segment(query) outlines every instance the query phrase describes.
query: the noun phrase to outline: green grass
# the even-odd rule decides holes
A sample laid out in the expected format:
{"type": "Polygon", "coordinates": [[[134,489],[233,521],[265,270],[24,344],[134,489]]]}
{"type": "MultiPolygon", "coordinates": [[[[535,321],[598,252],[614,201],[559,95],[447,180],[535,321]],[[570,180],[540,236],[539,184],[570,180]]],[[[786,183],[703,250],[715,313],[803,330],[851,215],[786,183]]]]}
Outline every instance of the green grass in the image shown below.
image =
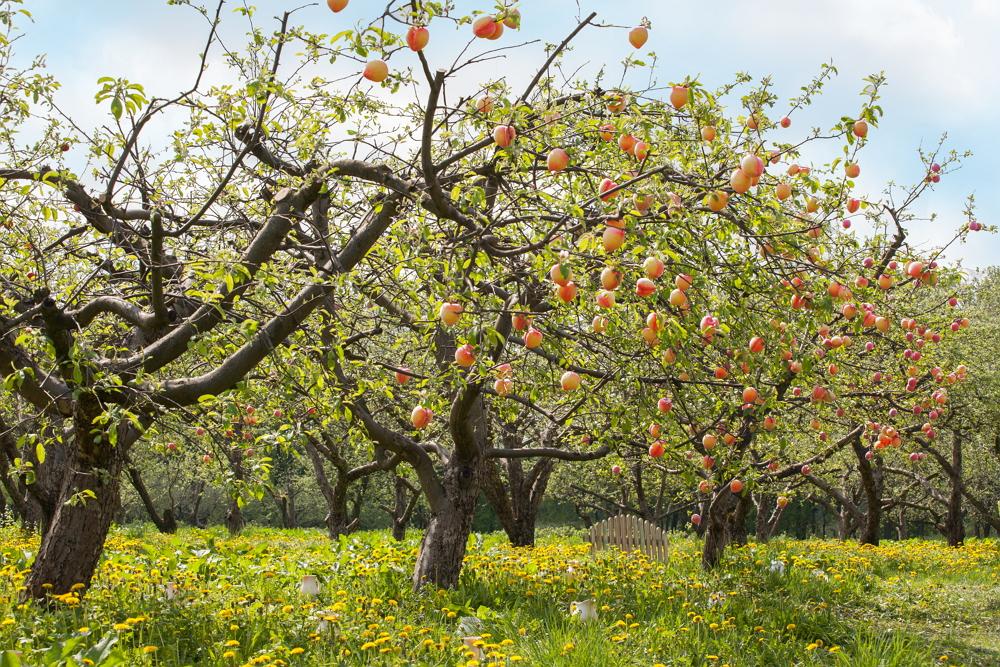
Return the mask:
{"type": "MultiPolygon", "coordinates": [[[[536,549],[513,549],[496,535],[473,538],[460,588],[455,591],[410,592],[408,575],[416,553],[416,537],[399,546],[384,533],[363,533],[336,544],[318,532],[253,529],[233,540],[218,530],[185,530],[173,537],[133,528],[114,533],[94,586],[80,602],[68,597],[49,613],[17,602],[19,588],[38,541],[13,529],[0,529],[0,648],[19,652],[22,665],[476,665],[612,666],[639,665],[820,665],[1000,665],[1000,543],[974,540],[958,551],[932,541],[889,542],[879,548],[862,548],[850,542],[782,540],[730,550],[722,567],[708,575],[699,569],[699,543],[681,536],[673,541],[669,565],[652,564],[638,554],[589,557],[586,544],[564,533],[543,537],[536,549]],[[571,601],[595,598],[600,618],[587,624],[568,615],[571,601]],[[303,574],[316,574],[323,584],[319,597],[307,598],[297,591],[303,574]],[[463,648],[462,636],[469,633],[482,636],[484,656],[477,664],[463,648]],[[175,582],[181,593],[171,601],[164,594],[165,582],[175,582]],[[462,617],[476,617],[475,631],[460,628],[462,617]],[[778,559],[785,564],[785,573],[770,571],[778,559]]],[[[18,664],[9,652],[0,667],[18,664]]]]}

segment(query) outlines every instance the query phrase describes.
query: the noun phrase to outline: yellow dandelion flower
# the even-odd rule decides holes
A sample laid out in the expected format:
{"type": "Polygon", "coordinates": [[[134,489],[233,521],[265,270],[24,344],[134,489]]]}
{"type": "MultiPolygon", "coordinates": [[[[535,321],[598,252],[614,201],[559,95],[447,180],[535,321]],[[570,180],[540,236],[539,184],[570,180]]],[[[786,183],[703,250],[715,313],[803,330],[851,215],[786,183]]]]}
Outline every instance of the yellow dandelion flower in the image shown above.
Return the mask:
{"type": "Polygon", "coordinates": [[[142,652],[145,654],[150,654],[154,653],[158,650],[158,646],[149,645],[142,648],[142,652]]]}

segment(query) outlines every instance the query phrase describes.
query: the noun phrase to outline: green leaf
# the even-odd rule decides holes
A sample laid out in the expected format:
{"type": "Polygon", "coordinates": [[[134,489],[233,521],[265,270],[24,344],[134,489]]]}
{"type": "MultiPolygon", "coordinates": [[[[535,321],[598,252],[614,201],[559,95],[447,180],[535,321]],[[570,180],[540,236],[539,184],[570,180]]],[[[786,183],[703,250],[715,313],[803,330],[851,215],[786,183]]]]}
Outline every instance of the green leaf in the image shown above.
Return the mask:
{"type": "Polygon", "coordinates": [[[45,448],[43,443],[40,442],[36,444],[35,451],[37,460],[40,465],[44,463],[46,456],[45,448]]]}
{"type": "Polygon", "coordinates": [[[15,652],[11,650],[0,652],[0,667],[21,667],[23,663],[15,652]]]}

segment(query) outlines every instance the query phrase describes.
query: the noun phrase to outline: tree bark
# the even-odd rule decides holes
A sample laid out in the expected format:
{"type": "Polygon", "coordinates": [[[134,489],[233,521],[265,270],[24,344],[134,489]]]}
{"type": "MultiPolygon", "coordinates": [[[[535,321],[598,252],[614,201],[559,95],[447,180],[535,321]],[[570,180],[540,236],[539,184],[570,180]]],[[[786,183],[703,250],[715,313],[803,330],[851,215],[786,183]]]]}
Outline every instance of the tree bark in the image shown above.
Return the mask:
{"type": "Polygon", "coordinates": [[[127,451],[140,434],[129,424],[118,425],[117,442],[112,446],[107,432],[95,429],[95,419],[103,411],[96,399],[86,395],[78,401],[73,418],[74,425],[68,466],[65,471],[55,512],[47,531],[43,534],[41,546],[25,585],[24,597],[44,600],[48,596],[68,593],[77,584],[89,587],[120,500],[119,478],[127,451]]]}
{"type": "Polygon", "coordinates": [[[18,483],[15,479],[11,477],[8,458],[5,452],[0,451],[0,482],[10,499],[10,506],[15,518],[24,522],[28,514],[28,509],[24,491],[20,488],[18,483]]]}
{"type": "Polygon", "coordinates": [[[399,475],[394,475],[394,502],[392,514],[392,538],[398,542],[405,540],[406,530],[419,499],[419,492],[411,486],[407,480],[399,475]]]}
{"type": "Polygon", "coordinates": [[[484,495],[496,514],[512,546],[534,546],[538,513],[546,488],[554,467],[554,459],[543,458],[536,462],[526,476],[521,459],[506,459],[485,461],[482,486],[484,495]],[[505,467],[507,474],[507,484],[501,476],[501,466],[505,467]]]}
{"type": "Polygon", "coordinates": [[[773,537],[776,532],[785,508],[781,507],[777,505],[777,498],[772,494],[763,493],[757,495],[754,499],[757,509],[757,514],[755,526],[756,541],[766,543],[773,537]]]}
{"type": "MultiPolygon", "coordinates": [[[[245,527],[246,523],[242,512],[238,488],[236,493],[230,493],[229,504],[225,518],[225,524],[230,535],[236,537],[245,527]]],[[[238,482],[242,482],[246,477],[243,465],[243,452],[238,446],[234,446],[225,451],[235,478],[238,482]]],[[[242,435],[242,421],[234,425],[237,435],[242,435]]]]}
{"type": "Polygon", "coordinates": [[[459,460],[457,454],[449,461],[441,483],[446,497],[442,507],[432,507],[431,518],[421,543],[412,579],[414,588],[418,589],[424,586],[433,586],[440,589],[454,588],[458,583],[473,521],[476,503],[480,489],[482,459],[476,458],[466,461],[459,460]]]}
{"type": "Polygon", "coordinates": [[[908,525],[905,512],[906,508],[901,504],[897,511],[897,525],[896,527],[898,540],[905,540],[908,536],[908,525]]]}
{"type": "Polygon", "coordinates": [[[751,499],[749,493],[740,494],[734,510],[728,517],[729,524],[727,528],[730,538],[731,543],[739,545],[746,545],[748,538],[746,523],[747,517],[751,503],[751,499]]]}
{"type": "Polygon", "coordinates": [[[859,538],[860,544],[878,545],[880,540],[883,476],[880,467],[872,465],[866,458],[867,449],[861,444],[859,440],[855,440],[852,445],[859,463],[859,470],[866,501],[866,510],[861,527],[859,538]]]}
{"type": "Polygon", "coordinates": [[[150,518],[161,533],[172,534],[177,531],[177,524],[172,511],[170,508],[165,509],[161,517],[151,497],[138,469],[133,466],[129,466],[127,472],[130,480],[150,518]]]}
{"type": "MultiPolygon", "coordinates": [[[[43,534],[52,520],[64,475],[67,469],[67,455],[65,446],[58,444],[46,447],[45,463],[39,463],[33,444],[19,450],[12,429],[0,419],[0,474],[12,500],[15,510],[19,513],[23,530],[32,531],[36,529],[43,534]],[[33,483],[28,484],[24,475],[10,477],[10,465],[18,458],[30,462],[35,475],[33,483]]],[[[48,426],[42,431],[46,442],[57,442],[54,427],[48,426]]]]}
{"type": "Polygon", "coordinates": [[[336,479],[332,484],[325,468],[323,457],[315,444],[308,437],[305,442],[305,448],[312,465],[319,489],[327,507],[327,513],[324,519],[328,534],[331,539],[336,539],[348,533],[347,485],[344,481],[342,471],[335,467],[336,479]]]}
{"type": "Polygon", "coordinates": [[[704,536],[704,541],[702,553],[702,564],[704,569],[709,570],[718,565],[726,547],[732,540],[731,528],[735,525],[734,515],[738,513],[739,498],[727,489],[718,493],[708,506],[703,516],[704,536]]]}
{"type": "Polygon", "coordinates": [[[963,458],[962,445],[962,434],[955,432],[952,438],[952,454],[951,469],[947,471],[949,475],[950,490],[945,521],[946,536],[949,546],[958,547],[964,544],[965,535],[962,502],[963,498],[962,489],[963,458]]]}
{"type": "Polygon", "coordinates": [[[204,494],[205,483],[203,480],[199,480],[193,493],[194,499],[194,504],[188,517],[188,521],[191,526],[200,528],[204,526],[204,523],[198,517],[202,500],[203,500],[204,494]]]}

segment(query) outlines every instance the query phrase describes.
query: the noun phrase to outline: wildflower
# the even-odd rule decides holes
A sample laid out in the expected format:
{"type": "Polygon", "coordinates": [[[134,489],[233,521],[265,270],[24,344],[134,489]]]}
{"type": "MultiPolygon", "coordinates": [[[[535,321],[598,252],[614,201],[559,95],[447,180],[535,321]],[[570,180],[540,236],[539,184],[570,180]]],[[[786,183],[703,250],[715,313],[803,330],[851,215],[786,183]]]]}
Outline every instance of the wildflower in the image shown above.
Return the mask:
{"type": "Polygon", "coordinates": [[[145,654],[150,654],[154,653],[158,650],[158,646],[148,645],[142,648],[142,652],[145,654]]]}

